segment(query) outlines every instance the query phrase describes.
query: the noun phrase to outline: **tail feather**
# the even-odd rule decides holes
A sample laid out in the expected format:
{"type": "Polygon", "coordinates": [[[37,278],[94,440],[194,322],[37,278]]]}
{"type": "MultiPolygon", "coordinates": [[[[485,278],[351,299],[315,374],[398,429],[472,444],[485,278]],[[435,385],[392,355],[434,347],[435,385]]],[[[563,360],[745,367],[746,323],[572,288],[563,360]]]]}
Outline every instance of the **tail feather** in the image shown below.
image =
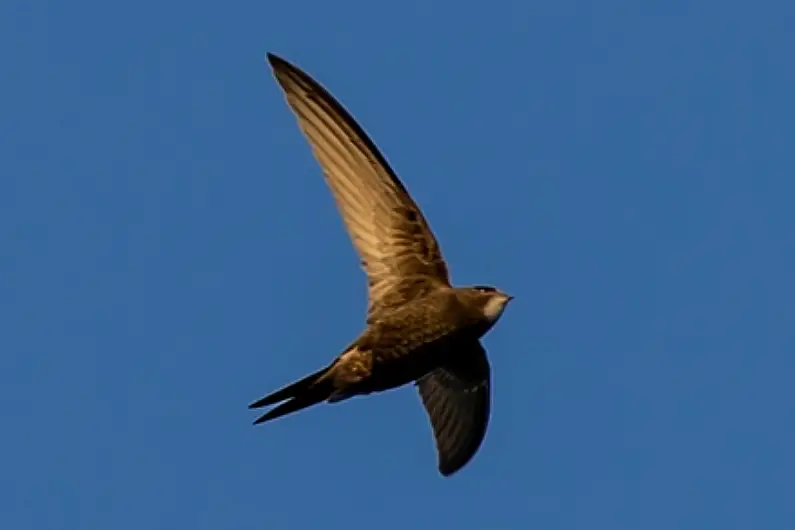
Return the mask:
{"type": "Polygon", "coordinates": [[[335,392],[334,384],[331,379],[323,377],[331,367],[326,367],[302,379],[282,388],[249,405],[249,409],[255,409],[285,401],[256,420],[254,424],[262,423],[308,407],[326,400],[335,392]]]}

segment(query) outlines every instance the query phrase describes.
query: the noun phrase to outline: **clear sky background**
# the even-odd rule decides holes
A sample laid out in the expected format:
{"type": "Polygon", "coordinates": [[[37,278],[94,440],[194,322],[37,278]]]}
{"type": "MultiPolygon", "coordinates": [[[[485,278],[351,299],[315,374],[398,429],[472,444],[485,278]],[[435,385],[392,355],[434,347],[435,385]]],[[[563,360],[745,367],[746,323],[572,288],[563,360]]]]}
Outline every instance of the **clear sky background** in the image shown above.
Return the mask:
{"type": "Polygon", "coordinates": [[[792,2],[683,1],[470,1],[138,2],[6,0],[0,4],[0,401],[0,527],[11,530],[458,528],[462,529],[758,530],[795,528],[794,325],[795,70],[792,2]],[[302,66],[331,90],[372,135],[425,212],[444,249],[456,284],[494,283],[517,297],[485,342],[494,367],[494,408],[489,434],[474,462],[450,480],[439,477],[430,429],[413,388],[314,409],[255,429],[247,403],[327,362],[363,329],[365,278],[314,160],[264,60],[270,50],[302,66]]]}

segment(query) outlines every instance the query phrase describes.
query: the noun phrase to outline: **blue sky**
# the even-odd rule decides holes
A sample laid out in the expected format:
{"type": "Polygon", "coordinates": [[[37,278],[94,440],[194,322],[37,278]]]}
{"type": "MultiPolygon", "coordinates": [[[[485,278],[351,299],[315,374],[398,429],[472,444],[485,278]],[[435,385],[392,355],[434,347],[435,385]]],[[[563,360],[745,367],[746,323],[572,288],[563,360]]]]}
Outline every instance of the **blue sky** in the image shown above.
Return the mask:
{"type": "Polygon", "coordinates": [[[324,2],[131,2],[6,0],[0,7],[0,42],[4,79],[0,93],[0,398],[4,412],[0,452],[0,526],[11,529],[292,528],[623,529],[795,529],[792,378],[795,344],[793,96],[792,2],[680,1],[505,1],[324,2]],[[413,388],[315,409],[254,429],[247,403],[327,362],[363,329],[365,282],[321,174],[263,59],[266,51],[276,52],[311,72],[347,106],[376,141],[425,212],[444,249],[455,283],[494,283],[518,297],[485,341],[494,367],[494,411],[487,439],[473,463],[450,480],[438,477],[429,425],[413,388]]]}

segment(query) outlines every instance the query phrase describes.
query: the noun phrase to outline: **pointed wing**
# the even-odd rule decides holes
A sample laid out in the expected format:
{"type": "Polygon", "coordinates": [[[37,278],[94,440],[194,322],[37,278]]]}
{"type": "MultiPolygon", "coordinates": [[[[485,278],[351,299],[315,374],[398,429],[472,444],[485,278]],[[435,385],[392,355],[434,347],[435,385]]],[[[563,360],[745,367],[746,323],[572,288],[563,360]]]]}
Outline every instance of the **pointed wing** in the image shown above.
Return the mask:
{"type": "Polygon", "coordinates": [[[368,277],[369,296],[368,321],[386,307],[398,305],[442,286],[449,286],[448,272],[437,242],[421,212],[375,145],[347,111],[323,87],[304,72],[275,55],[267,54],[273,71],[323,172],[368,277]]]}
{"type": "Polygon", "coordinates": [[[454,474],[470,461],[479,448],[485,436],[490,414],[490,368],[486,353],[479,341],[473,341],[453,353],[455,363],[435,370],[422,378],[417,383],[420,396],[430,419],[436,443],[438,458],[438,467],[441,474],[447,476],[454,474]]]}

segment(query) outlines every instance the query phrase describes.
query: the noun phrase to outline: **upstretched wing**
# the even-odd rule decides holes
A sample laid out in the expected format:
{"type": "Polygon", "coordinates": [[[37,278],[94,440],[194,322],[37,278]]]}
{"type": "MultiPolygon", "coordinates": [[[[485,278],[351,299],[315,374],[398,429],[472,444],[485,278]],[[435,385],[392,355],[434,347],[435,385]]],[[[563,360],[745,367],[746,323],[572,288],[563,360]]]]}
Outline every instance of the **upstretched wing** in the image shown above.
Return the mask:
{"type": "Polygon", "coordinates": [[[362,260],[363,267],[368,277],[369,293],[368,321],[373,320],[385,308],[402,304],[442,286],[449,286],[448,272],[437,242],[421,212],[387,162],[367,135],[335,98],[306,73],[275,55],[267,54],[273,71],[324,174],[352,240],[362,260]]]}
{"type": "Polygon", "coordinates": [[[472,341],[454,353],[455,363],[435,370],[418,381],[418,390],[432,426],[437,448],[439,470],[442,475],[449,476],[455,473],[470,461],[479,448],[485,436],[488,424],[490,411],[490,368],[486,353],[479,341],[472,341]]]}

